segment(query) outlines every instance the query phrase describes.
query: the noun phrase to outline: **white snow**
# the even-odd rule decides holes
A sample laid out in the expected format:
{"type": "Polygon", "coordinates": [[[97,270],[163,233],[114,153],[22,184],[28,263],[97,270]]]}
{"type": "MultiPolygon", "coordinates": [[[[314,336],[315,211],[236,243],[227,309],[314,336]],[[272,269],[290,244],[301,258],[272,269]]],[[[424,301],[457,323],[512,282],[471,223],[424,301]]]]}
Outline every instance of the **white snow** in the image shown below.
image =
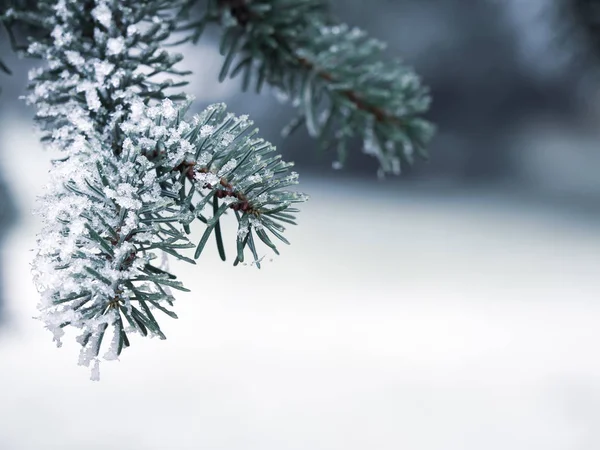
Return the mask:
{"type": "Polygon", "coordinates": [[[101,24],[106,28],[110,30],[112,23],[112,12],[109,6],[104,2],[99,2],[98,6],[92,10],[92,16],[101,24]]]}
{"type": "Polygon", "coordinates": [[[122,36],[117,38],[109,38],[107,42],[107,47],[109,56],[110,55],[117,55],[122,53],[125,48],[125,42],[122,36]]]}

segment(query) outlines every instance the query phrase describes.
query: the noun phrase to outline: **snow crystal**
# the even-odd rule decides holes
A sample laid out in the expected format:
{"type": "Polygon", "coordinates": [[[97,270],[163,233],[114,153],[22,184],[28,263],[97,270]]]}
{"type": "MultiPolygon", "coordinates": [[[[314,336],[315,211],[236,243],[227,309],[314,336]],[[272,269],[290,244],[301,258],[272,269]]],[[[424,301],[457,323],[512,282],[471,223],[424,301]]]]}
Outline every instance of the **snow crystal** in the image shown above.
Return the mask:
{"type": "Polygon", "coordinates": [[[214,132],[215,128],[214,126],[208,125],[203,125],[200,129],[200,136],[204,138],[210,135],[214,132]]]}
{"type": "Polygon", "coordinates": [[[180,135],[182,135],[186,133],[191,130],[191,126],[188,122],[184,121],[181,121],[177,130],[177,134],[180,135]]]}
{"type": "Polygon", "coordinates": [[[90,88],[85,91],[86,101],[88,106],[91,111],[98,111],[101,107],[102,105],[100,100],[98,94],[97,90],[93,88],[90,88]]]}
{"type": "Polygon", "coordinates": [[[156,119],[161,113],[161,111],[159,107],[153,106],[154,107],[149,107],[146,112],[146,115],[151,119],[156,119]]]}
{"type": "Polygon", "coordinates": [[[133,210],[138,209],[142,207],[141,201],[136,198],[137,197],[135,189],[132,185],[124,183],[120,183],[115,190],[111,188],[107,187],[104,188],[104,192],[106,196],[112,199],[120,206],[124,208],[133,210]]]}
{"type": "Polygon", "coordinates": [[[70,64],[77,67],[84,65],[85,61],[85,59],[83,58],[79,52],[73,51],[66,51],[65,54],[70,64]]]}
{"type": "MultiPolygon", "coordinates": [[[[62,26],[57,25],[51,33],[51,36],[54,40],[54,44],[58,47],[62,47],[68,45],[72,42],[72,37],[69,33],[65,33],[65,31],[62,26]]],[[[29,50],[32,51],[31,47],[29,50]]]]}
{"type": "Polygon", "coordinates": [[[132,36],[138,33],[139,31],[138,27],[134,25],[129,25],[127,28],[127,36],[132,36]]]}
{"type": "Polygon", "coordinates": [[[220,178],[214,174],[210,172],[206,173],[197,173],[196,175],[196,179],[200,185],[207,184],[214,186],[218,184],[220,180],[220,178]]]}
{"type": "Polygon", "coordinates": [[[247,184],[249,185],[261,182],[264,179],[258,174],[254,174],[256,175],[252,175],[246,178],[247,184]]]}
{"type": "Polygon", "coordinates": [[[310,197],[306,194],[298,192],[295,192],[291,193],[292,198],[299,202],[304,202],[308,200],[309,200],[310,197]]]}
{"type": "Polygon", "coordinates": [[[249,222],[252,227],[256,230],[263,230],[264,228],[263,224],[260,221],[260,220],[252,216],[249,217],[249,222]]]}
{"type": "MultiPolygon", "coordinates": [[[[125,222],[122,227],[121,229],[121,233],[125,235],[127,235],[132,231],[137,228],[137,227],[139,223],[139,219],[137,215],[131,212],[129,212],[126,217],[125,222]]],[[[141,201],[139,204],[141,205],[141,201]]]]}
{"type": "Polygon", "coordinates": [[[299,179],[299,174],[296,172],[293,171],[283,180],[292,184],[297,184],[297,183],[299,179]]]}
{"type": "Polygon", "coordinates": [[[211,153],[207,151],[208,152],[202,152],[199,157],[197,163],[198,166],[203,167],[207,165],[211,160],[212,159],[212,155],[211,153]]]}
{"type": "Polygon", "coordinates": [[[174,119],[177,115],[177,110],[174,106],[172,101],[170,99],[167,99],[163,100],[161,105],[163,110],[162,113],[163,117],[169,120],[170,120],[174,119]]]}
{"type": "Polygon", "coordinates": [[[151,129],[151,134],[153,138],[161,138],[167,135],[168,135],[169,131],[166,127],[161,125],[162,126],[156,126],[151,129]]]}
{"type": "Polygon", "coordinates": [[[190,153],[194,151],[195,149],[190,142],[186,140],[182,140],[180,143],[180,148],[182,152],[186,153],[190,153]]]}
{"type": "Polygon", "coordinates": [[[221,138],[221,143],[223,146],[227,146],[231,144],[234,141],[235,137],[232,133],[225,133],[221,138]]]}
{"type": "Polygon", "coordinates": [[[34,68],[29,70],[28,73],[28,78],[29,80],[33,80],[37,78],[43,74],[44,73],[44,69],[40,67],[36,68],[34,68]]]}
{"type": "Polygon", "coordinates": [[[112,18],[112,14],[111,10],[106,3],[100,3],[97,7],[92,10],[92,16],[101,24],[106,28],[109,29],[111,28],[112,18]]]}
{"type": "Polygon", "coordinates": [[[117,360],[118,358],[118,347],[119,343],[120,335],[116,327],[113,331],[113,335],[108,349],[103,356],[104,359],[108,361],[117,360]]]}
{"type": "Polygon", "coordinates": [[[237,163],[237,159],[233,158],[227,162],[218,172],[218,177],[221,177],[227,174],[236,167],[237,163]]]}
{"type": "Polygon", "coordinates": [[[112,38],[108,39],[107,44],[107,51],[108,55],[117,55],[122,53],[125,47],[125,43],[123,37],[118,37],[116,38],[112,38]]]}
{"type": "Polygon", "coordinates": [[[93,368],[92,366],[90,380],[93,381],[99,381],[100,379],[100,374],[99,365],[100,363],[97,357],[94,361],[93,368]]]}
{"type": "Polygon", "coordinates": [[[248,234],[250,230],[250,226],[249,225],[245,225],[245,226],[240,223],[237,233],[237,237],[239,241],[241,241],[245,239],[245,238],[248,234]]]}
{"type": "Polygon", "coordinates": [[[34,97],[36,97],[42,99],[48,96],[48,89],[47,84],[43,83],[39,83],[37,84],[36,84],[33,91],[34,97]]]}
{"type": "Polygon", "coordinates": [[[75,109],[68,114],[68,118],[74,126],[82,132],[87,133],[92,133],[94,126],[90,119],[85,117],[80,114],[75,109]]]}
{"type": "Polygon", "coordinates": [[[98,83],[103,84],[106,77],[113,71],[115,66],[111,63],[107,61],[102,61],[96,60],[93,64],[96,79],[98,83]]]}

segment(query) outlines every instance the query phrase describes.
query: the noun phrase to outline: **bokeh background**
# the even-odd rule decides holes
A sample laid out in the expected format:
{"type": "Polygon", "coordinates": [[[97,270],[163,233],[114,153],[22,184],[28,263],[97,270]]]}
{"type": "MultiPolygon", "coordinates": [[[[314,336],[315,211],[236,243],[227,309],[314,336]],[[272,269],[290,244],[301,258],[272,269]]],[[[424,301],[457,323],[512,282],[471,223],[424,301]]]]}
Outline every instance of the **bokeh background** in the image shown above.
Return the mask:
{"type": "MultiPolygon", "coordinates": [[[[211,247],[195,267],[172,264],[192,293],[178,296],[179,320],[163,319],[168,341],[134,339],[120,362],[101,365],[101,383],[89,382],[87,370],[76,365],[78,346],[70,341],[58,350],[35,317],[37,296],[28,271],[39,223],[31,211],[48,175],[49,161],[32,126],[33,111],[21,101],[31,61],[19,61],[10,53],[6,35],[0,36],[0,52],[15,74],[0,77],[0,216],[1,263],[0,314],[0,450],[73,449],[365,450],[594,450],[600,448],[600,277],[600,147],[598,86],[600,81],[594,49],[571,7],[575,0],[341,0],[331,2],[338,17],[388,42],[390,56],[400,55],[419,71],[435,98],[430,116],[439,127],[428,164],[418,164],[398,179],[377,180],[375,163],[361,154],[359,142],[343,172],[331,169],[332,155],[320,153],[303,130],[285,141],[278,134],[294,112],[271,95],[239,94],[239,81],[216,82],[221,61],[213,29],[197,48],[185,48],[184,65],[195,71],[189,91],[197,97],[197,110],[214,101],[225,101],[233,112],[250,114],[266,137],[277,144],[286,159],[296,161],[302,189],[312,196],[300,215],[298,227],[288,230],[292,245],[274,260],[266,251],[263,269],[221,262],[211,247]]],[[[235,231],[231,222],[225,230],[231,237],[235,231]]]]}

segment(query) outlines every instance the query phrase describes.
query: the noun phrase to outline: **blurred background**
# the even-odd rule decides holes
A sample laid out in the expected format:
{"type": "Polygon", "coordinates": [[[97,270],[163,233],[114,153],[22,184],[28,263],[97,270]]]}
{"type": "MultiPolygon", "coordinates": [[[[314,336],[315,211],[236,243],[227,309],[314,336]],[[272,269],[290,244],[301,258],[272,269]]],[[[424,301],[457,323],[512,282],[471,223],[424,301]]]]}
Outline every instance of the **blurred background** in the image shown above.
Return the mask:
{"type": "MultiPolygon", "coordinates": [[[[15,74],[0,77],[0,234],[2,240],[0,303],[0,450],[60,449],[250,449],[585,450],[600,449],[599,271],[600,267],[600,147],[597,45],[586,0],[333,0],[336,15],[389,43],[389,57],[399,55],[419,72],[433,93],[431,117],[440,130],[430,148],[431,162],[418,164],[398,179],[377,180],[375,162],[361,154],[358,142],[344,171],[331,170],[332,155],[320,153],[303,130],[283,141],[278,134],[294,112],[271,95],[240,94],[239,81],[216,82],[222,60],[215,45],[218,33],[210,31],[198,47],[184,49],[184,65],[195,72],[189,91],[197,97],[196,109],[224,100],[233,112],[250,114],[264,136],[276,144],[286,159],[296,161],[302,190],[312,195],[289,234],[292,245],[273,261],[267,252],[263,269],[221,263],[212,247],[195,266],[173,268],[193,293],[178,296],[179,321],[163,321],[168,341],[135,339],[119,363],[101,365],[102,382],[89,383],[87,370],[76,365],[78,346],[70,341],[59,351],[35,317],[37,297],[28,268],[40,223],[30,212],[47,179],[49,163],[32,125],[33,111],[21,101],[31,61],[19,61],[11,52],[5,35],[0,36],[0,53],[15,74]]],[[[233,237],[233,223],[225,231],[233,237]]]]}

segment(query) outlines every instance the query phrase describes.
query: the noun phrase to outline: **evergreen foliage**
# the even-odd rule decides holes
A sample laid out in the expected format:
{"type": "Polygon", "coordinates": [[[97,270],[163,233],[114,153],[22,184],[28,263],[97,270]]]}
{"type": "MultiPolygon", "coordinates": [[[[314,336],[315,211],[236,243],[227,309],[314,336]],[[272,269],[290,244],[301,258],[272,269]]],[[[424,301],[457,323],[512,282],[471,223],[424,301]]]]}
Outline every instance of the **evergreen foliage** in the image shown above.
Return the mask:
{"type": "Polygon", "coordinates": [[[44,60],[44,66],[31,71],[28,102],[36,107],[36,115],[47,146],[63,155],[51,170],[50,182],[38,207],[44,223],[32,269],[41,296],[40,317],[59,343],[66,327],[79,329],[80,364],[93,366],[93,378],[97,378],[99,358],[116,359],[130,343],[130,333],[165,337],[156,318],[162,313],[175,318],[172,289],[186,290],[164,263],[164,254],[194,264],[213,235],[222,259],[226,258],[220,222],[228,212],[238,221],[234,265],[249,259],[260,268],[258,244],[278,252],[276,241],[288,242],[284,235],[285,226],[295,224],[296,204],[307,200],[305,195],[285,189],[296,184],[298,177],[267,142],[259,138],[249,118],[228,113],[222,104],[211,105],[198,115],[187,115],[192,99],[180,90],[189,74],[176,68],[183,56],[167,50],[178,44],[198,40],[207,23],[218,22],[224,30],[220,48],[225,56],[221,77],[242,75],[244,89],[252,83],[258,91],[267,82],[291,99],[301,112],[295,125],[303,124],[326,145],[336,144],[342,162],[346,140],[358,134],[365,142],[365,151],[379,158],[382,173],[399,173],[401,163],[423,152],[432,127],[418,116],[426,110],[429,97],[414,73],[399,63],[381,60],[382,45],[359,30],[333,23],[322,1],[304,0],[209,1],[200,6],[197,0],[41,0],[32,5],[22,0],[3,10],[2,21],[10,29],[24,23],[31,31],[26,54],[44,60]],[[199,223],[205,230],[198,242],[189,241],[192,224],[199,223]]]}
{"type": "Polygon", "coordinates": [[[358,135],[364,142],[364,152],[378,159],[381,175],[388,173],[400,174],[401,163],[412,163],[416,155],[426,159],[425,146],[433,134],[433,127],[421,117],[430,106],[428,92],[414,72],[397,60],[387,61],[382,54],[385,44],[368,36],[364,31],[336,22],[329,12],[326,3],[321,0],[213,0],[208,2],[206,14],[198,23],[193,39],[197,41],[206,23],[217,22],[223,27],[220,49],[225,58],[219,78],[242,76],[242,90],[249,89],[252,84],[258,93],[266,82],[278,90],[281,98],[291,101],[299,110],[298,117],[283,131],[285,136],[304,123],[310,135],[319,139],[323,148],[335,147],[338,155],[333,167],[341,167],[346,159],[347,140],[358,135]]]}

